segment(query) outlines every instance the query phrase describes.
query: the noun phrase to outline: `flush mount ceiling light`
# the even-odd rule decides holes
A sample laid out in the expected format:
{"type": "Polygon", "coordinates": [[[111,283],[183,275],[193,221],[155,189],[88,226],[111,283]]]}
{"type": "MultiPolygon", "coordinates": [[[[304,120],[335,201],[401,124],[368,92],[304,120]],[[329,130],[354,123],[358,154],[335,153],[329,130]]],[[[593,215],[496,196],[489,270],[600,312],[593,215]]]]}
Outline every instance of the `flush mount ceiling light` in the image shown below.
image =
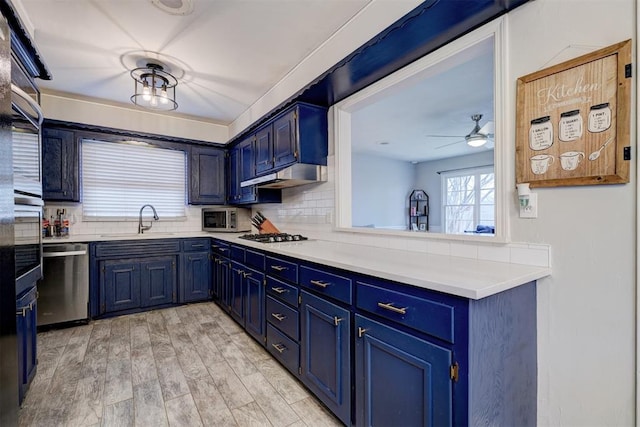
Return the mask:
{"type": "Polygon", "coordinates": [[[152,4],[161,10],[169,14],[174,15],[190,15],[193,11],[193,4],[192,0],[151,0],[152,4]]]}
{"type": "Polygon", "coordinates": [[[130,98],[133,103],[141,107],[155,110],[168,111],[174,110],[179,106],[175,100],[175,88],[178,83],[176,78],[164,69],[162,65],[150,62],[144,67],[140,67],[131,71],[131,75],[135,82],[134,93],[130,98]]]}

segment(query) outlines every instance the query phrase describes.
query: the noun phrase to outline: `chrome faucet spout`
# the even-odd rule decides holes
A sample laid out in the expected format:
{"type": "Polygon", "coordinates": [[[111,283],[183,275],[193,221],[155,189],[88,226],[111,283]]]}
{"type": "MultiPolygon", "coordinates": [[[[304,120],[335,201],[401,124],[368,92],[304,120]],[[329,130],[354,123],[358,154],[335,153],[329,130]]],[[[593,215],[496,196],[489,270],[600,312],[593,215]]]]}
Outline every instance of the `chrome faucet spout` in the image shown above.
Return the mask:
{"type": "Polygon", "coordinates": [[[143,234],[145,230],[150,230],[152,227],[153,222],[150,222],[148,226],[144,226],[142,220],[142,213],[145,207],[149,207],[152,209],[153,213],[153,219],[157,221],[159,218],[155,209],[152,205],[148,204],[146,204],[141,207],[139,214],[139,219],[138,234],[143,234]]]}

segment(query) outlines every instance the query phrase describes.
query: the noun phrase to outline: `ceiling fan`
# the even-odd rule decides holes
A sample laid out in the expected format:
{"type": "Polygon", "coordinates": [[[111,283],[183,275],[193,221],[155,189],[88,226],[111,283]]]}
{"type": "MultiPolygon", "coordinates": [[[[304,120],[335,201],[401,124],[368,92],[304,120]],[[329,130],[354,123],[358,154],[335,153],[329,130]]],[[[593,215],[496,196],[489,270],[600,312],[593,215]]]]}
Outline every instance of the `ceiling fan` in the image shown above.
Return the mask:
{"type": "Polygon", "coordinates": [[[464,139],[450,143],[445,144],[435,147],[435,150],[463,142],[465,142],[472,147],[480,147],[485,145],[494,135],[494,121],[489,121],[480,127],[479,123],[483,116],[482,114],[475,114],[470,117],[475,123],[474,127],[469,134],[464,136],[458,135],[426,135],[429,137],[445,137],[449,138],[454,137],[464,138],[464,139]]]}

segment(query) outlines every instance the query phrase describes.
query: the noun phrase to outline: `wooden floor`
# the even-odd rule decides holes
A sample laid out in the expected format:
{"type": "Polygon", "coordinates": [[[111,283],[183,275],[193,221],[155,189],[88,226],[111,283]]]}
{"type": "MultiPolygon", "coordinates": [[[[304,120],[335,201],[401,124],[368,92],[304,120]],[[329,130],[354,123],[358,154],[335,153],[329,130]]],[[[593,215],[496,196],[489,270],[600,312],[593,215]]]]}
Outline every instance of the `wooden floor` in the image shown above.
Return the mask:
{"type": "Polygon", "coordinates": [[[38,334],[38,371],[20,411],[20,426],[128,426],[132,425],[157,426],[337,426],[341,425],[308,391],[230,318],[213,303],[202,303],[95,321],[81,326],[38,334]]]}

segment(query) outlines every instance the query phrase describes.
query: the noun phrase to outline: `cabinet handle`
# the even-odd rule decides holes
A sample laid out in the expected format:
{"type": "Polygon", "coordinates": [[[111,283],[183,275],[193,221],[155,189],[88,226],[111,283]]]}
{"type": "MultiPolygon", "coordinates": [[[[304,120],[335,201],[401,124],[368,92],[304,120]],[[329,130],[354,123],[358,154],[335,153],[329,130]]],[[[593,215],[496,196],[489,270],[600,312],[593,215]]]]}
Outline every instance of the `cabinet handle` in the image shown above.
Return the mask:
{"type": "Polygon", "coordinates": [[[288,292],[288,290],[281,287],[275,287],[277,288],[272,288],[272,291],[277,292],[275,293],[281,294],[287,292],[288,292]]]}
{"type": "Polygon", "coordinates": [[[276,265],[271,266],[271,268],[279,272],[283,271],[288,269],[288,267],[276,265]]]}
{"type": "Polygon", "coordinates": [[[328,287],[331,283],[320,281],[322,280],[311,280],[310,283],[314,285],[319,287],[324,288],[328,287]]]}
{"type": "Polygon", "coordinates": [[[362,338],[362,337],[367,330],[367,329],[360,327],[358,327],[358,337],[361,338],[362,338]]]}
{"type": "Polygon", "coordinates": [[[26,317],[26,311],[27,307],[22,307],[24,308],[18,309],[21,311],[16,311],[16,316],[26,317]]]}
{"type": "Polygon", "coordinates": [[[271,313],[272,317],[273,317],[279,321],[282,321],[287,318],[286,317],[285,315],[278,313],[271,313]]]}
{"type": "Polygon", "coordinates": [[[223,252],[228,251],[228,248],[219,248],[221,252],[222,251],[223,252]]]}
{"type": "Polygon", "coordinates": [[[405,315],[406,313],[407,307],[402,308],[396,307],[391,302],[389,303],[385,303],[379,302],[377,303],[378,307],[383,308],[392,312],[405,315]]]}
{"type": "Polygon", "coordinates": [[[340,318],[336,316],[334,316],[334,325],[337,326],[338,326],[340,322],[344,320],[343,318],[340,318]]]}
{"type": "Polygon", "coordinates": [[[247,273],[248,272],[242,272],[242,273],[244,277],[244,278],[248,278],[247,277],[252,275],[252,273],[251,272],[247,273]]]}
{"type": "Polygon", "coordinates": [[[204,244],[194,244],[190,246],[193,248],[199,248],[204,247],[204,244]]]}
{"type": "Polygon", "coordinates": [[[279,353],[283,353],[283,352],[288,349],[282,344],[280,343],[276,343],[272,344],[272,347],[276,349],[279,353]]]}
{"type": "Polygon", "coordinates": [[[220,246],[212,244],[211,247],[211,248],[216,249],[220,248],[220,246]]]}

